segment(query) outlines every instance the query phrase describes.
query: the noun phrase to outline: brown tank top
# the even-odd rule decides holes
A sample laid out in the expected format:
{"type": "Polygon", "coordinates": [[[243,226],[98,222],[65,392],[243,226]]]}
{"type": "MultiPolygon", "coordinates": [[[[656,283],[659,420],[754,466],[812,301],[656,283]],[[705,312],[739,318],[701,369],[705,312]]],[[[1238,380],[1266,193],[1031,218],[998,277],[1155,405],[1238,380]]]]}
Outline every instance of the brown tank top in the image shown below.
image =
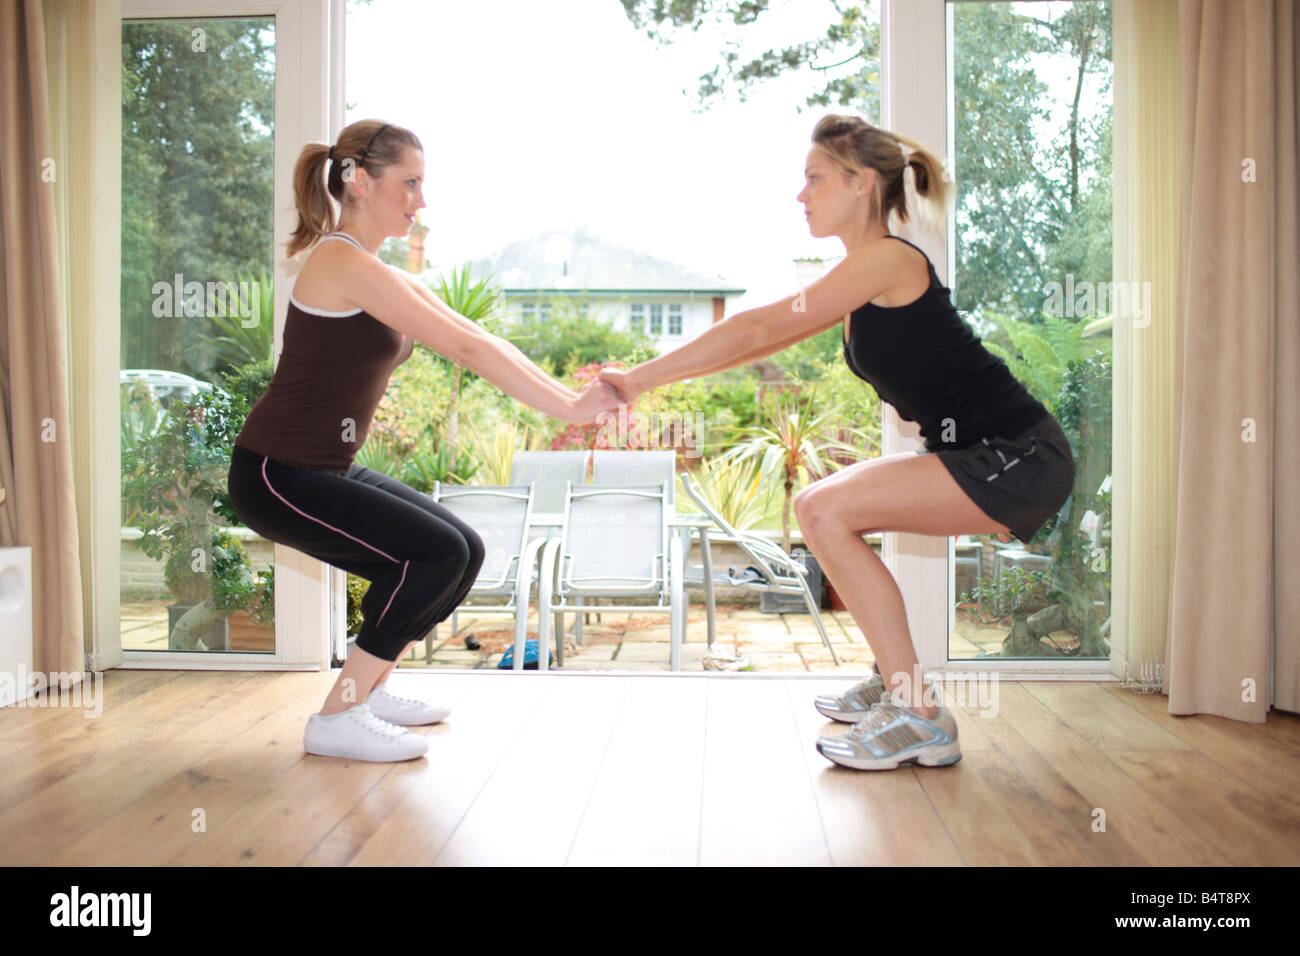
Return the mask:
{"type": "MultiPolygon", "coordinates": [[[[374,413],[387,387],[392,371],[412,354],[414,341],[360,309],[336,313],[305,306],[291,296],[286,318],[281,355],[270,384],[250,412],[234,444],[289,466],[322,469],[345,475],[368,434],[374,413]]],[[[346,240],[361,246],[344,234],[334,233],[326,237],[346,240]]]]}

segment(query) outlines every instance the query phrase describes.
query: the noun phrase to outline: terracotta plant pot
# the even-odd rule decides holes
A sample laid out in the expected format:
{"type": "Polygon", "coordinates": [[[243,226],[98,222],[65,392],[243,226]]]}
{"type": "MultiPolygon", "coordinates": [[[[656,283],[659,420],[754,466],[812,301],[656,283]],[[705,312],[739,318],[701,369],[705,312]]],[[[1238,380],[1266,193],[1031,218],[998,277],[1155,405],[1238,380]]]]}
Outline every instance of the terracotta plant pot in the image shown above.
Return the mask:
{"type": "Polygon", "coordinates": [[[826,589],[829,601],[830,609],[834,611],[847,611],[845,604],[833,586],[827,579],[826,584],[826,589]]]}

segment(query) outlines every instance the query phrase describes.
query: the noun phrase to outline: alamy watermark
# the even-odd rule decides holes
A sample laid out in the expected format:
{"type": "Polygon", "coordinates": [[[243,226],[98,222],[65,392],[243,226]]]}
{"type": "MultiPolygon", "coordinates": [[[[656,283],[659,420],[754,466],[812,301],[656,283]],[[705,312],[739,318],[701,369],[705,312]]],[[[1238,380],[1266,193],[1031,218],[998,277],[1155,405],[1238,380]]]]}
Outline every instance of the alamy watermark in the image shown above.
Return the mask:
{"type": "Polygon", "coordinates": [[[0,671],[0,707],[22,707],[33,708],[58,707],[83,708],[87,718],[97,718],[102,715],[103,697],[103,672],[28,672],[21,666],[16,672],[0,671]]]}
{"type": "Polygon", "coordinates": [[[1151,282],[1094,282],[1086,280],[1076,283],[1073,274],[1066,274],[1065,283],[1050,282],[1044,287],[1047,297],[1043,305],[1043,313],[1054,317],[1093,318],[1110,315],[1117,319],[1131,319],[1133,328],[1149,327],[1151,314],[1151,282]]]}
{"type": "Polygon", "coordinates": [[[162,280],[155,282],[151,290],[154,297],[152,308],[153,316],[160,318],[206,317],[211,318],[239,317],[242,328],[252,328],[260,323],[262,284],[254,280],[200,282],[196,280],[185,281],[182,274],[176,273],[170,283],[162,280]]]}
{"type": "Polygon", "coordinates": [[[703,412],[684,413],[676,411],[628,412],[628,405],[619,405],[618,415],[608,411],[599,413],[595,419],[598,446],[646,450],[654,448],[684,448],[686,458],[698,458],[701,454],[699,445],[705,432],[706,424],[703,412]]]}
{"type": "MultiPolygon", "coordinates": [[[[921,706],[928,708],[943,706],[945,689],[951,694],[953,706],[976,709],[981,717],[990,718],[997,716],[999,709],[998,695],[1000,676],[998,671],[954,671],[938,675],[926,675],[922,681],[921,706]]],[[[892,675],[891,682],[895,693],[904,701],[912,700],[910,690],[916,676],[905,671],[898,671],[892,675]]]]}

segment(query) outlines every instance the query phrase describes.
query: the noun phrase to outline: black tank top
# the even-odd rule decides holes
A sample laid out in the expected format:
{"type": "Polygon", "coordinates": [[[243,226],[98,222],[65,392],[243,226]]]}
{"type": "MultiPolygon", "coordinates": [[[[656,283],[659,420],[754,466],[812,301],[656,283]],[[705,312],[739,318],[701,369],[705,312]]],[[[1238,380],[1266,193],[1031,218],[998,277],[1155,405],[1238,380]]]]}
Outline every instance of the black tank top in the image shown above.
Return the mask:
{"type": "MultiPolygon", "coordinates": [[[[287,312],[282,351],[271,382],[250,413],[234,444],[287,465],[346,473],[365,440],[377,405],[387,388],[391,372],[412,354],[414,341],[359,309],[348,312],[330,312],[305,306],[291,297],[287,312]]],[[[351,239],[347,235],[335,233],[325,238],[351,239]]]]}
{"type": "MultiPolygon", "coordinates": [[[[932,283],[914,302],[898,307],[880,307],[867,302],[852,313],[844,353],[846,362],[854,374],[870,384],[882,400],[893,406],[903,419],[919,423],[926,450],[963,449],[979,443],[983,437],[1010,437],[1028,429],[1048,413],[1047,408],[1024,388],[1000,358],[987,351],[951,302],[950,290],[943,285],[926,255],[932,283]]],[[[899,236],[888,236],[907,243],[925,255],[924,251],[899,236]]]]}

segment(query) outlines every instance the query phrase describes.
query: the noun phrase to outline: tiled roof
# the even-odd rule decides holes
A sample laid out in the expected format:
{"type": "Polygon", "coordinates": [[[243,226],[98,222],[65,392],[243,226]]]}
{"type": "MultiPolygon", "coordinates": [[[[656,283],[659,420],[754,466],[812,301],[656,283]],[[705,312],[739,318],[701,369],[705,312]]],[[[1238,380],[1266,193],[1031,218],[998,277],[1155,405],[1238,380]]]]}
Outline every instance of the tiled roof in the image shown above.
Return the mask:
{"type": "Polygon", "coordinates": [[[569,290],[593,292],[694,292],[722,295],[740,295],[746,291],[720,277],[704,275],[640,251],[610,243],[581,230],[554,230],[528,239],[511,243],[494,255],[472,262],[472,274],[477,278],[492,273],[495,283],[507,293],[533,291],[569,290]]]}

